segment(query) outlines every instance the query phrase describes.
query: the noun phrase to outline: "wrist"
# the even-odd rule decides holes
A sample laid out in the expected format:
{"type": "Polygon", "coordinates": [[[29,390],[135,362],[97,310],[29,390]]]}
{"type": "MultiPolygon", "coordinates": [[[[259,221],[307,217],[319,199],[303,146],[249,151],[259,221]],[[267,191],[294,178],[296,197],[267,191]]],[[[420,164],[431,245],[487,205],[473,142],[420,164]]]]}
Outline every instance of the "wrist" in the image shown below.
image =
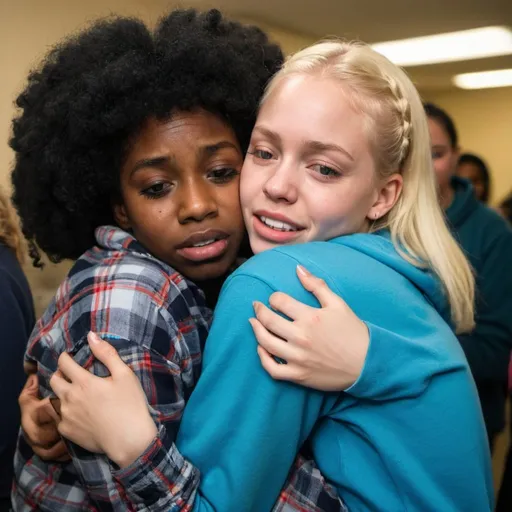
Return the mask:
{"type": "Polygon", "coordinates": [[[121,444],[116,444],[116,446],[106,452],[107,456],[120,468],[125,468],[134,463],[137,459],[141,457],[148,448],[154,441],[158,434],[158,429],[150,417],[149,420],[142,428],[132,430],[129,441],[128,439],[121,440],[121,444]]]}

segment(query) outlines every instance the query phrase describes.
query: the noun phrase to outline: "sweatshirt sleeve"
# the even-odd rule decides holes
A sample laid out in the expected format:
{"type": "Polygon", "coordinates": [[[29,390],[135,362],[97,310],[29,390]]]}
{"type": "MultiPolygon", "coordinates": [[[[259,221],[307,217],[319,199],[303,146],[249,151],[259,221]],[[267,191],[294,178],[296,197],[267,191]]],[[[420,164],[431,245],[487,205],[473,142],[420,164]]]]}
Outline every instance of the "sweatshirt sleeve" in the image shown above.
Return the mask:
{"type": "MultiPolygon", "coordinates": [[[[203,372],[185,410],[176,445],[166,444],[164,439],[149,457],[159,469],[159,479],[165,474],[165,484],[159,483],[158,488],[183,489],[187,492],[167,492],[166,510],[190,510],[205,512],[267,512],[273,508],[301,446],[326,407],[325,394],[288,383],[275,381],[262,368],[257,352],[257,343],[248,320],[254,316],[252,303],[256,300],[268,304],[268,299],[274,290],[270,285],[250,275],[238,274],[229,280],[222,292],[204,354],[203,372]],[[200,471],[201,481],[197,488],[197,473],[191,470],[191,463],[200,471]],[[190,486],[196,486],[195,493],[190,486]]],[[[129,492],[137,492],[134,475],[139,472],[135,466],[135,471],[123,472],[116,475],[129,492]]],[[[332,395],[331,406],[336,398],[332,395]]]]}

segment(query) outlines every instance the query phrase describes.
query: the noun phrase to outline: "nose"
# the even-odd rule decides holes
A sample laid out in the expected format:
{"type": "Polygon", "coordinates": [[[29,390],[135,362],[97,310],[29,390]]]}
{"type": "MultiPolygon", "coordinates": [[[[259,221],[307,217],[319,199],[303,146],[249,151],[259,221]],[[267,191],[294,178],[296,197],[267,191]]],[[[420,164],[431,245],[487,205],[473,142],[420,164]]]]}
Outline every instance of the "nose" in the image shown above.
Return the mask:
{"type": "Polygon", "coordinates": [[[178,221],[182,224],[193,222],[200,222],[208,218],[215,218],[218,214],[218,206],[215,195],[208,184],[200,179],[194,179],[182,184],[182,185],[176,192],[179,198],[178,221]]]}
{"type": "Polygon", "coordinates": [[[270,171],[271,173],[264,185],[263,190],[266,196],[274,202],[283,202],[292,204],[297,201],[298,195],[298,187],[297,183],[298,175],[298,170],[292,166],[284,162],[277,166],[276,166],[270,171]]]}

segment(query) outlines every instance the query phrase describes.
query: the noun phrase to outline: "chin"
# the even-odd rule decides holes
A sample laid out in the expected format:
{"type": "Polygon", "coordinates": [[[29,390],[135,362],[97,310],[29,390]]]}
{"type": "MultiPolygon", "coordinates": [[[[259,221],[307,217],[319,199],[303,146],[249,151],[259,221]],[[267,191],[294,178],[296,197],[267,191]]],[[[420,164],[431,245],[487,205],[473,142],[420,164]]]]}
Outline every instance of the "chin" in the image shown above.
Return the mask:
{"type": "Polygon", "coordinates": [[[224,276],[227,274],[234,262],[230,260],[223,260],[217,261],[213,261],[194,266],[190,266],[183,272],[186,277],[192,281],[198,283],[205,281],[219,278],[224,276]]]}

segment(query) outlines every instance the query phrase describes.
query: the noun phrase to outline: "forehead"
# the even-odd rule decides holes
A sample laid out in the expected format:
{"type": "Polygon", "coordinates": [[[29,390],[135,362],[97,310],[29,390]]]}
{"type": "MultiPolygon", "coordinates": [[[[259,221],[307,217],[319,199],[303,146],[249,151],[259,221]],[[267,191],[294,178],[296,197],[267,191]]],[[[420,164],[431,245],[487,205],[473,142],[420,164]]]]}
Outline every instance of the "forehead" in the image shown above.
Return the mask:
{"type": "Polygon", "coordinates": [[[349,92],[344,89],[340,81],[330,78],[305,75],[293,75],[282,79],[271,93],[261,107],[256,124],[261,124],[276,132],[283,137],[299,140],[321,140],[322,142],[339,144],[341,140],[353,151],[366,140],[366,135],[363,130],[364,120],[363,115],[355,109],[348,96],[349,92]]]}
{"type": "Polygon", "coordinates": [[[451,146],[451,142],[448,134],[444,128],[438,120],[429,117],[427,118],[432,145],[437,146],[451,146]]]}
{"type": "Polygon", "coordinates": [[[129,153],[151,152],[161,150],[179,151],[185,147],[189,150],[195,146],[202,146],[215,143],[221,140],[228,140],[239,146],[233,129],[221,116],[202,109],[191,111],[175,111],[167,120],[158,120],[152,117],[146,120],[132,142],[129,153]]]}

